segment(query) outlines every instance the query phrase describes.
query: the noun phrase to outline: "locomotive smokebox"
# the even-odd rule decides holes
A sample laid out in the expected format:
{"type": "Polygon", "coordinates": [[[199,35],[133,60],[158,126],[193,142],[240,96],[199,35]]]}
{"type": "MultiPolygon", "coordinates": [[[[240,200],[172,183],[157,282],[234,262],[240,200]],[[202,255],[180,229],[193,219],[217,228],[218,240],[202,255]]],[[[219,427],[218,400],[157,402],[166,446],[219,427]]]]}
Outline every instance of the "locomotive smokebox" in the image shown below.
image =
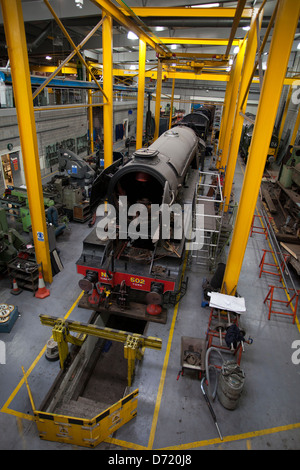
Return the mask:
{"type": "Polygon", "coordinates": [[[162,134],[150,147],[140,149],[134,153],[131,160],[117,171],[111,178],[108,188],[108,202],[117,207],[118,197],[127,195],[129,205],[136,203],[152,204],[171,203],[175,200],[179,189],[184,182],[187,172],[190,167],[196,169],[199,167],[198,154],[198,139],[193,130],[184,126],[179,126],[162,134]]]}

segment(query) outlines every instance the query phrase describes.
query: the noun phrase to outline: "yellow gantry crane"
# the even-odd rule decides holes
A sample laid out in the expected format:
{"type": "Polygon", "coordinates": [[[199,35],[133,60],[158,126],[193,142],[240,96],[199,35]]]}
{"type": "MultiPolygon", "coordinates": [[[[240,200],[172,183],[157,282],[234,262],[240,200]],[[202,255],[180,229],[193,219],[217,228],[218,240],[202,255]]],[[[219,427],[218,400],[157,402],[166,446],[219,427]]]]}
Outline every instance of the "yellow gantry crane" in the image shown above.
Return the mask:
{"type": "Polygon", "coordinates": [[[124,356],[128,362],[128,386],[132,386],[132,380],[135,369],[135,361],[142,359],[145,348],[161,350],[162,346],[162,339],[150,336],[143,336],[143,335],[99,326],[92,324],[86,324],[77,321],[67,320],[46,315],[40,315],[40,320],[43,325],[51,326],[54,341],[57,342],[59,354],[60,366],[64,370],[69,354],[68,342],[77,346],[82,346],[88,334],[100,338],[124,343],[124,356]],[[77,336],[72,335],[71,333],[77,333],[77,336]]]}

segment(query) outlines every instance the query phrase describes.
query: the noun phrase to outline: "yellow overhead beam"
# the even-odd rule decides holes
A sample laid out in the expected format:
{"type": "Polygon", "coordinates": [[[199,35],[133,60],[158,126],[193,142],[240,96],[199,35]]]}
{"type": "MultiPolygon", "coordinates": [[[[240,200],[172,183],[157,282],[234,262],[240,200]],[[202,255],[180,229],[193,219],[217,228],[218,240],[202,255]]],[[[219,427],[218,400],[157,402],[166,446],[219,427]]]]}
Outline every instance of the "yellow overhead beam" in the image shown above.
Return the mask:
{"type": "MultiPolygon", "coordinates": [[[[224,54],[208,53],[202,53],[184,52],[179,52],[174,54],[174,57],[177,58],[211,58],[213,57],[217,59],[225,57],[224,56],[224,54]]],[[[172,62],[173,58],[167,58],[163,60],[163,62],[168,61],[168,60],[172,62]]]]}
{"type": "MultiPolygon", "coordinates": [[[[56,71],[58,67],[53,66],[39,65],[30,65],[30,71],[33,72],[41,72],[52,73],[56,71]]],[[[61,68],[60,72],[63,74],[72,74],[76,73],[77,69],[76,64],[67,64],[67,65],[61,68]]]]}
{"type": "MultiPolygon", "coordinates": [[[[177,37],[175,38],[159,37],[160,42],[164,43],[165,44],[176,44],[197,45],[220,46],[227,46],[229,42],[229,39],[218,39],[196,38],[181,38],[177,37]]],[[[240,40],[235,38],[232,42],[233,47],[234,46],[239,46],[240,42],[240,40]]]]}
{"type": "MultiPolygon", "coordinates": [[[[164,75],[166,79],[170,79],[197,80],[218,81],[225,82],[229,82],[229,74],[220,72],[216,73],[203,73],[199,75],[195,73],[173,71],[165,70],[164,68],[164,75]]],[[[114,68],[112,72],[114,76],[129,76],[137,75],[137,71],[135,71],[128,69],[116,69],[114,68]]],[[[50,72],[54,71],[57,67],[49,66],[32,66],[30,71],[50,72]]],[[[157,70],[149,70],[145,72],[145,78],[151,78],[156,80],[157,76],[157,70]]],[[[69,65],[62,70],[66,74],[68,73],[73,74],[76,68],[75,63],[73,69],[72,64],[67,64],[69,65]]],[[[284,81],[284,85],[292,85],[297,77],[290,78],[286,77],[284,81]]],[[[251,83],[259,84],[259,77],[254,77],[251,83]]],[[[97,64],[92,65],[96,66],[97,64]]],[[[51,83],[49,86],[51,87],[51,83]]],[[[76,81],[75,84],[76,87],[76,81]]]]}
{"type": "Polygon", "coordinates": [[[44,281],[52,283],[52,272],[44,204],[38,147],[33,105],[28,58],[26,39],[21,0],[1,0],[2,11],[4,23],[4,27],[8,53],[10,63],[16,109],[21,145],[26,184],[34,244],[37,263],[42,263],[44,281]]]}
{"type": "MultiPolygon", "coordinates": [[[[234,18],[236,13],[236,8],[199,8],[177,7],[172,8],[168,7],[136,7],[131,9],[137,16],[142,17],[151,17],[149,16],[158,17],[197,17],[195,18],[204,17],[230,18],[234,18]]],[[[242,18],[251,18],[253,11],[251,8],[245,8],[242,14],[242,18]]],[[[129,14],[125,9],[120,9],[125,16],[129,14]]]]}
{"type": "MultiPolygon", "coordinates": [[[[221,81],[229,81],[229,75],[224,73],[216,74],[212,74],[206,73],[199,75],[195,73],[183,72],[178,72],[170,71],[163,69],[164,79],[169,79],[176,78],[174,79],[195,80],[221,81]]],[[[136,75],[136,71],[120,69],[113,69],[113,74],[120,76],[129,76],[136,75]]],[[[145,71],[145,78],[151,78],[155,80],[157,79],[157,71],[155,70],[145,71]]]]}

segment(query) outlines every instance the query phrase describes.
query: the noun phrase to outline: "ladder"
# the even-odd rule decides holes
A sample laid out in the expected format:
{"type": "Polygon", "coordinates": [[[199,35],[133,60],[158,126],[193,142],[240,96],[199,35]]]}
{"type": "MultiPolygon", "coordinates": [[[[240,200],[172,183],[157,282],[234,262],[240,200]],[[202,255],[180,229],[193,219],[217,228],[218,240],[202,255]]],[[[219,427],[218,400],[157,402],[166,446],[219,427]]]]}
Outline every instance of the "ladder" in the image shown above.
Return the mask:
{"type": "Polygon", "coordinates": [[[199,239],[198,248],[192,250],[191,258],[194,266],[201,267],[212,270],[216,267],[218,257],[224,211],[224,203],[219,173],[210,172],[200,172],[200,178],[196,188],[195,201],[195,205],[193,215],[193,235],[194,233],[197,241],[199,239]]]}

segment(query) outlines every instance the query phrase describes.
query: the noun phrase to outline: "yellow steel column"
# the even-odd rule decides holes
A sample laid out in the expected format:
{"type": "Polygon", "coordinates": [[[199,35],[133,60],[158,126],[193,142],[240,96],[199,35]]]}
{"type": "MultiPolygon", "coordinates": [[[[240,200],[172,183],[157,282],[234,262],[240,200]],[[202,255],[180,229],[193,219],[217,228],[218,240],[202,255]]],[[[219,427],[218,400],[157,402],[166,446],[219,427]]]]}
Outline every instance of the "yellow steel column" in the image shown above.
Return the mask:
{"type": "Polygon", "coordinates": [[[139,68],[138,89],[137,112],[136,138],[136,150],[142,148],[143,144],[143,134],[144,112],[144,105],[145,83],[145,73],[146,51],[146,44],[143,40],[139,40],[139,68]]]}
{"type": "Polygon", "coordinates": [[[173,78],[172,83],[172,91],[170,107],[169,125],[169,129],[171,129],[172,125],[172,116],[173,108],[174,98],[175,82],[175,78],[173,78]]]}
{"type": "MultiPolygon", "coordinates": [[[[89,125],[90,145],[90,152],[93,153],[94,151],[94,144],[93,125],[93,107],[91,106],[89,106],[88,111],[89,125]]],[[[92,105],[92,91],[90,88],[88,91],[88,104],[92,105]]],[[[89,81],[91,81],[91,75],[87,70],[88,80],[89,81]]]]}
{"type": "Polygon", "coordinates": [[[223,109],[222,113],[220,129],[218,147],[218,156],[219,154],[216,164],[216,169],[220,168],[221,158],[224,141],[225,134],[227,125],[227,121],[232,90],[232,88],[234,71],[233,68],[230,74],[229,80],[227,83],[224,101],[223,109]]]}
{"type": "Polygon", "coordinates": [[[279,148],[279,146],[281,138],[283,131],[286,118],[290,101],[292,95],[293,89],[292,85],[291,87],[290,85],[288,94],[287,99],[284,110],[280,127],[278,135],[278,146],[275,153],[275,160],[276,160],[279,148]]]}
{"type": "Polygon", "coordinates": [[[159,133],[160,111],[161,96],[162,84],[162,62],[158,59],[157,74],[156,92],[155,113],[155,125],[154,140],[158,139],[159,133]]]}
{"type": "MultiPolygon", "coordinates": [[[[253,18],[249,34],[241,77],[241,81],[238,96],[231,139],[230,144],[226,168],[223,194],[225,201],[225,205],[224,210],[227,211],[229,206],[230,198],[238,153],[244,119],[240,114],[240,110],[245,115],[247,104],[247,98],[249,93],[249,89],[246,98],[243,102],[243,107],[241,110],[241,104],[247,90],[249,81],[251,77],[255,60],[257,47],[257,25],[256,18],[253,18]]],[[[263,13],[261,13],[259,23],[261,24],[263,13]]]]}
{"type": "Polygon", "coordinates": [[[47,231],[41,177],[33,104],[27,48],[21,0],[1,0],[6,40],[10,62],[14,96],[15,100],[22,152],[25,176],[31,220],[33,237],[37,262],[42,264],[44,280],[50,283],[52,282],[52,274],[47,231]]]}
{"type": "Polygon", "coordinates": [[[280,98],[294,36],[298,22],[300,11],[300,3],[293,0],[279,0],[279,4],[270,49],[268,61],[261,92],[256,120],[254,128],[239,205],[223,281],[222,291],[225,292],[225,283],[227,291],[234,293],[237,287],[244,256],[263,174],[280,98]]]}
{"type": "Polygon", "coordinates": [[[103,144],[104,152],[104,167],[106,168],[113,163],[113,66],[112,43],[112,18],[103,12],[102,16],[104,20],[102,28],[102,39],[103,61],[103,90],[105,94],[103,97],[104,104],[103,109],[103,128],[104,140],[103,144]]]}
{"type": "Polygon", "coordinates": [[[241,45],[238,53],[236,59],[235,67],[233,73],[233,77],[232,90],[228,112],[228,114],[224,136],[224,140],[222,150],[220,164],[220,168],[221,170],[226,168],[229,148],[232,131],[233,127],[235,112],[237,104],[237,99],[241,74],[242,67],[244,59],[245,51],[247,42],[248,41],[244,40],[241,45]]]}

